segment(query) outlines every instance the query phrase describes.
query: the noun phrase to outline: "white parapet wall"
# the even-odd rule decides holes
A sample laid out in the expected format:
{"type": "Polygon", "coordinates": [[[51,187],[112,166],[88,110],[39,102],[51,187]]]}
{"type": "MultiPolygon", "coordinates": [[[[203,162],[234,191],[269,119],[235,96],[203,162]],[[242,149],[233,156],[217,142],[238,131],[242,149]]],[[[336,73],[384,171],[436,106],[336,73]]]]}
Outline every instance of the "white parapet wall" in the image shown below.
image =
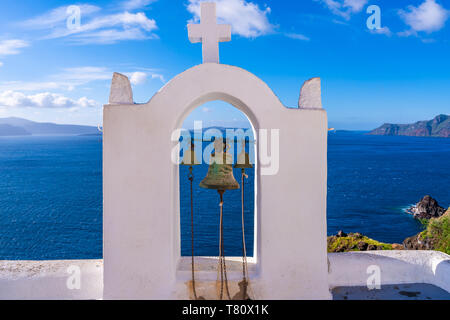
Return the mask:
{"type": "Polygon", "coordinates": [[[49,299],[78,300],[102,299],[103,293],[103,260],[51,260],[49,261],[0,261],[0,300],[20,300],[49,299]],[[79,276],[79,279],[70,278],[79,276]]]}
{"type": "Polygon", "coordinates": [[[367,280],[371,274],[371,270],[370,266],[378,266],[380,269],[380,275],[381,285],[393,284],[422,283],[432,284],[450,292],[450,256],[444,253],[435,251],[395,251],[376,251],[362,252],[328,253],[329,265],[329,282],[330,288],[345,286],[363,286],[367,285],[367,280]]]}
{"type": "MultiPolygon", "coordinates": [[[[103,299],[103,260],[52,260],[50,261],[0,261],[0,300],[17,299],[103,299]],[[75,274],[69,269],[74,266],[80,267],[80,289],[70,288],[66,285],[70,276],[75,274]]],[[[342,286],[365,286],[369,275],[367,271],[369,266],[379,266],[381,273],[381,285],[392,284],[425,283],[435,285],[450,293],[450,256],[440,252],[432,251],[373,251],[369,252],[329,253],[329,289],[342,286]]],[[[179,277],[188,279],[190,271],[190,259],[184,257],[178,271],[179,277]]],[[[233,262],[230,257],[229,265],[231,282],[235,281],[233,274],[240,275],[240,266],[239,261],[233,262]]],[[[204,290],[202,282],[209,279],[208,272],[198,273],[199,287],[199,292],[202,296],[204,290]]],[[[197,258],[196,264],[216,266],[216,263],[211,264],[211,258],[197,258]]],[[[257,271],[249,260],[250,264],[249,269],[251,278],[257,271]]],[[[252,285],[258,285],[257,279],[252,285]]]]}

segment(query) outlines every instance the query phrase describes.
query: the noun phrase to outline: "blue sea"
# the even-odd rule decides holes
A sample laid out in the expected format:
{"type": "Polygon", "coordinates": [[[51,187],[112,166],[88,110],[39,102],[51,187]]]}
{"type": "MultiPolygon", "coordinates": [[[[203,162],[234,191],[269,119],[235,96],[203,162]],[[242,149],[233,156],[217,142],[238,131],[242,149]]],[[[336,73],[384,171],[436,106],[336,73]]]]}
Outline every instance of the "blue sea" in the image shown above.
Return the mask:
{"type": "MultiPolygon", "coordinates": [[[[56,137],[32,136],[28,137],[0,137],[0,259],[89,259],[102,257],[102,142],[99,136],[74,136],[56,137]]],[[[359,132],[337,132],[329,134],[328,159],[328,202],[327,209],[328,235],[335,234],[339,229],[348,232],[360,232],[379,241],[401,243],[403,239],[420,231],[422,226],[403,210],[419,200],[423,196],[430,193],[444,207],[450,206],[450,139],[436,138],[369,136],[359,132]]],[[[216,191],[198,188],[198,184],[207,173],[207,165],[194,166],[195,255],[218,255],[219,196],[216,191]]],[[[240,190],[225,191],[224,200],[224,232],[225,254],[230,255],[241,255],[241,213],[240,190]]],[[[186,167],[180,167],[180,194],[182,255],[190,255],[190,213],[189,184],[186,167]]],[[[253,237],[253,187],[254,171],[246,170],[249,177],[245,182],[246,214],[246,239],[248,255],[252,255],[253,237]]],[[[234,175],[240,184],[240,170],[235,169],[234,175]]]]}

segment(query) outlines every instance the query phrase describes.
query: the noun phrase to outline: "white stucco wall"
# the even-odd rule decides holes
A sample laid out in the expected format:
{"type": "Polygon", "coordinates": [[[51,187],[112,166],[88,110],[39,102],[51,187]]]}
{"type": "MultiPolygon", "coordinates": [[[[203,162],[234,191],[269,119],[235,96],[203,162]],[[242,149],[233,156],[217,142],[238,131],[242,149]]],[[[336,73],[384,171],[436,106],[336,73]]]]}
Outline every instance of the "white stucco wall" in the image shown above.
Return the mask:
{"type": "Polygon", "coordinates": [[[104,169],[104,298],[170,299],[190,297],[185,280],[177,277],[177,267],[180,262],[179,189],[178,166],[171,162],[171,152],[176,143],[171,141],[172,131],[180,126],[187,115],[196,107],[208,101],[222,100],[231,104],[246,114],[255,129],[280,129],[279,160],[279,172],[275,175],[263,175],[264,167],[257,163],[256,203],[256,252],[257,258],[255,279],[259,279],[255,288],[260,299],[331,299],[328,288],[326,244],[327,134],[327,118],[324,109],[308,109],[286,108],[264,82],[245,70],[231,66],[216,64],[203,64],[185,71],[167,84],[146,104],[104,105],[104,169]]]}
{"type": "Polygon", "coordinates": [[[103,260],[53,260],[51,261],[0,261],[0,300],[7,300],[54,299],[65,300],[81,299],[85,300],[94,299],[102,299],[103,295],[103,260]],[[68,288],[67,283],[70,276],[74,275],[73,271],[69,269],[70,273],[67,268],[75,266],[79,268],[80,283],[80,288],[68,288]]]}
{"type": "MultiPolygon", "coordinates": [[[[0,261],[0,299],[103,299],[103,260],[61,260],[59,261],[0,261]],[[80,289],[69,289],[66,284],[70,274],[66,271],[69,267],[75,265],[80,267],[81,284],[80,289]]],[[[367,252],[333,253],[327,254],[330,262],[328,280],[330,289],[341,286],[365,286],[368,277],[367,268],[372,265],[380,266],[382,285],[389,284],[425,283],[432,284],[450,292],[450,256],[440,252],[432,251],[373,251],[367,252]]],[[[217,258],[209,258],[203,257],[196,259],[197,277],[197,292],[199,296],[214,298],[216,294],[216,286],[212,285],[216,277],[217,258]]],[[[190,257],[184,257],[179,260],[174,287],[174,298],[185,299],[190,279],[190,257]]],[[[230,283],[230,288],[233,293],[237,292],[237,282],[241,280],[242,272],[240,258],[228,258],[227,264],[230,283]]],[[[261,299],[259,287],[259,282],[265,280],[258,276],[259,272],[254,260],[249,258],[249,272],[251,279],[249,293],[255,299],[261,299]]],[[[303,283],[294,283],[295,286],[302,287],[303,283]]],[[[283,290],[275,285],[275,290],[283,290]]]]}
{"type": "Polygon", "coordinates": [[[402,250],[398,251],[377,251],[363,252],[331,253],[328,255],[330,263],[330,269],[329,280],[330,288],[341,286],[366,286],[368,277],[367,268],[372,265],[380,266],[381,285],[386,284],[425,283],[432,284],[450,292],[450,256],[441,252],[433,251],[409,251],[402,250]]]}

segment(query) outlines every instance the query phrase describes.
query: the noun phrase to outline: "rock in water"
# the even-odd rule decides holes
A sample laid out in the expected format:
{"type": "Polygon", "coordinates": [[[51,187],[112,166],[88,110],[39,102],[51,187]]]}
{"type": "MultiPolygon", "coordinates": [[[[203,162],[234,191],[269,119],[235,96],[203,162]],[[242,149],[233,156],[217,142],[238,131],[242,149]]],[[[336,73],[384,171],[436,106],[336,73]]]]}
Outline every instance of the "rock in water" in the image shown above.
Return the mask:
{"type": "Polygon", "coordinates": [[[422,200],[408,210],[409,213],[413,214],[414,218],[421,219],[426,219],[437,218],[441,216],[445,213],[445,209],[439,205],[435,199],[428,195],[426,195],[422,200]]]}

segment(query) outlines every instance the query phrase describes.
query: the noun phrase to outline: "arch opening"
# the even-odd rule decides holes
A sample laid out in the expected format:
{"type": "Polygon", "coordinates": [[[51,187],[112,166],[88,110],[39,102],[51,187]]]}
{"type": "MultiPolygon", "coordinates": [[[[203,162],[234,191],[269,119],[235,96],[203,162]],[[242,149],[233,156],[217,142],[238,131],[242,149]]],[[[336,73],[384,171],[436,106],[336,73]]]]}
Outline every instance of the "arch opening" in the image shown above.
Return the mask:
{"type": "MultiPolygon", "coordinates": [[[[183,160],[184,152],[190,145],[190,139],[194,140],[196,159],[200,164],[192,167],[193,172],[194,230],[194,256],[219,256],[219,195],[216,190],[200,188],[199,183],[207,176],[211,152],[214,152],[213,145],[215,139],[226,139],[233,162],[235,164],[245,141],[245,150],[248,154],[253,167],[245,169],[245,174],[249,177],[244,179],[244,218],[246,251],[249,258],[256,257],[256,228],[257,224],[256,203],[257,170],[255,165],[256,153],[256,144],[254,127],[250,119],[244,112],[228,102],[223,100],[208,101],[208,97],[203,97],[190,107],[183,116],[181,123],[182,130],[180,140],[182,149],[180,156],[183,160]]],[[[241,208],[242,169],[233,167],[233,175],[241,188],[234,190],[228,190],[224,193],[223,224],[224,252],[226,257],[242,256],[242,213],[241,208]]],[[[180,165],[178,181],[179,185],[180,241],[180,256],[191,256],[191,212],[189,170],[189,166],[180,165]]]]}

